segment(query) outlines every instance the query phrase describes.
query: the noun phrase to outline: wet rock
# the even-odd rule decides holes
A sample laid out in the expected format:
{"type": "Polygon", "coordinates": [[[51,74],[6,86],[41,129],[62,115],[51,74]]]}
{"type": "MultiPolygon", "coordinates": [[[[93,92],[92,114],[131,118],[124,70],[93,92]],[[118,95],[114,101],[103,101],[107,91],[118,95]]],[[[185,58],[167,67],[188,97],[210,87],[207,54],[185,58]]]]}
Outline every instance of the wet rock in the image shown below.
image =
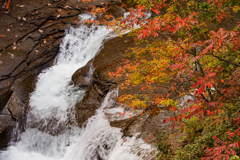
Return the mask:
{"type": "MultiPolygon", "coordinates": [[[[12,93],[12,90],[8,89],[7,90],[3,90],[3,92],[0,92],[3,94],[0,94],[0,100],[1,98],[0,105],[0,111],[2,112],[5,107],[5,106],[7,103],[12,93]]],[[[6,80],[5,83],[7,83],[6,80]]]]}
{"type": "Polygon", "coordinates": [[[6,148],[11,136],[11,134],[10,134],[12,129],[15,125],[16,123],[14,119],[12,117],[8,109],[7,108],[6,106],[0,113],[0,137],[1,141],[0,145],[0,149],[2,149],[6,148]]]}
{"type": "MultiPolygon", "coordinates": [[[[95,95],[85,99],[79,104],[75,105],[78,111],[76,117],[80,118],[81,124],[88,119],[86,118],[95,114],[94,109],[97,109],[100,105],[104,97],[107,93],[107,90],[104,90],[105,83],[111,84],[108,88],[115,87],[120,84],[124,81],[126,77],[111,79],[108,74],[110,72],[116,72],[116,68],[122,65],[122,59],[126,59],[125,57],[125,53],[128,48],[137,47],[134,43],[134,38],[130,36],[124,35],[121,37],[113,38],[106,42],[105,42],[103,47],[99,54],[94,57],[86,66],[76,71],[73,76],[72,79],[75,85],[86,84],[84,80],[89,70],[90,63],[94,68],[93,77],[93,81],[90,86],[91,86],[91,92],[95,93],[85,92],[90,95],[94,94],[95,95]],[[94,83],[97,83],[98,88],[96,88],[94,83]],[[83,118],[84,114],[88,116],[83,118]],[[90,101],[93,105],[89,105],[90,101]]],[[[134,136],[138,134],[138,138],[146,139],[152,135],[157,135],[157,138],[155,137],[149,139],[145,142],[156,144],[157,141],[166,141],[168,136],[172,133],[176,133],[176,130],[171,131],[170,127],[171,123],[164,125],[163,120],[173,115],[163,106],[159,106],[162,110],[160,114],[153,117],[149,117],[149,112],[147,111],[141,116],[139,113],[131,118],[126,118],[124,119],[120,118],[116,118],[112,120],[111,115],[106,112],[106,116],[110,121],[110,126],[120,128],[123,133],[123,136],[130,137],[134,136]]],[[[119,89],[119,96],[126,94],[133,94],[137,93],[142,94],[148,94],[141,90],[140,85],[135,87],[130,87],[123,90],[119,89]]],[[[173,148],[177,145],[179,136],[175,143],[170,146],[173,148]]],[[[150,38],[148,39],[150,43],[157,39],[150,38]]],[[[129,57],[128,60],[134,60],[133,57],[129,57]]],[[[145,46],[146,44],[144,43],[137,46],[145,46]]],[[[159,94],[164,93],[164,91],[159,91],[159,94]]],[[[114,107],[120,107],[118,104],[114,107]]]]}
{"type": "Polygon", "coordinates": [[[8,127],[14,126],[15,124],[15,122],[11,116],[11,115],[8,109],[6,108],[1,112],[0,117],[0,133],[1,133],[8,127]]]}
{"type": "Polygon", "coordinates": [[[26,101],[27,101],[26,97],[22,96],[22,93],[19,91],[14,91],[9,100],[6,106],[9,110],[11,114],[12,117],[17,120],[21,117],[24,112],[23,113],[25,106],[26,108],[26,101]]]}
{"type": "Polygon", "coordinates": [[[76,116],[80,127],[89,117],[94,116],[96,108],[99,108],[104,98],[111,88],[117,87],[116,85],[118,81],[112,81],[108,75],[108,72],[116,68],[119,59],[123,58],[125,50],[129,47],[135,45],[132,43],[127,44],[129,45],[124,44],[126,40],[133,42],[133,38],[131,37],[124,36],[122,39],[116,38],[110,40],[105,43],[103,48],[99,54],[94,57],[91,61],[89,61],[87,65],[77,70],[72,76],[72,80],[75,85],[80,87],[86,91],[86,94],[83,100],[76,105],[77,114],[76,116]],[[90,71],[91,67],[94,69],[92,75],[90,71]],[[88,82],[89,77],[93,78],[88,82]]]}
{"type": "Polygon", "coordinates": [[[9,126],[7,127],[3,130],[4,131],[0,133],[0,137],[1,141],[0,146],[0,150],[3,150],[7,148],[8,146],[8,144],[11,138],[11,133],[13,129],[13,127],[9,126]]]}
{"type": "Polygon", "coordinates": [[[74,84],[75,85],[85,90],[88,90],[92,84],[93,74],[92,72],[91,74],[91,65],[89,64],[77,70],[72,76],[72,80],[74,84]]]}
{"type": "Polygon", "coordinates": [[[84,98],[81,102],[77,103],[75,109],[76,107],[76,116],[78,123],[79,126],[82,126],[84,122],[86,122],[90,116],[96,115],[95,114],[96,109],[100,107],[102,98],[99,96],[93,88],[92,88],[85,94],[84,98]]]}
{"type": "MultiPolygon", "coordinates": [[[[91,116],[95,115],[95,111],[100,107],[103,100],[106,95],[113,86],[116,87],[114,84],[106,82],[102,82],[99,80],[95,81],[96,79],[89,85],[89,83],[87,88],[82,86],[75,81],[76,85],[79,86],[79,85],[84,88],[85,88],[85,95],[82,101],[76,104],[75,106],[76,112],[76,116],[78,123],[79,126],[82,126],[91,116]]],[[[81,80],[77,81],[82,83],[82,82],[81,80]]],[[[77,72],[79,72],[78,70],[77,72]]],[[[81,75],[80,77],[82,77],[81,75]]],[[[85,80],[84,81],[85,83],[85,80]]]]}
{"type": "Polygon", "coordinates": [[[110,15],[114,17],[116,19],[120,17],[123,17],[125,12],[127,11],[127,9],[120,6],[123,4],[119,3],[121,4],[111,4],[110,3],[109,8],[105,13],[99,14],[97,20],[102,21],[102,20],[106,20],[109,21],[113,19],[114,18],[107,18],[104,16],[109,15],[110,15]]]}

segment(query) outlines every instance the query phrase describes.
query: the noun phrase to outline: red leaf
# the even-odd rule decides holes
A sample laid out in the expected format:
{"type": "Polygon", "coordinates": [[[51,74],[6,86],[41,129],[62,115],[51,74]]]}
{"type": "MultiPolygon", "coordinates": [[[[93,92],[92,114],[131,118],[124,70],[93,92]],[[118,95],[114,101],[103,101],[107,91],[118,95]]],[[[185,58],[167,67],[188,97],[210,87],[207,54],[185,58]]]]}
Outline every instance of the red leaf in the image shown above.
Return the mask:
{"type": "Polygon", "coordinates": [[[184,115],[183,113],[182,118],[185,118],[185,114],[184,115]]]}

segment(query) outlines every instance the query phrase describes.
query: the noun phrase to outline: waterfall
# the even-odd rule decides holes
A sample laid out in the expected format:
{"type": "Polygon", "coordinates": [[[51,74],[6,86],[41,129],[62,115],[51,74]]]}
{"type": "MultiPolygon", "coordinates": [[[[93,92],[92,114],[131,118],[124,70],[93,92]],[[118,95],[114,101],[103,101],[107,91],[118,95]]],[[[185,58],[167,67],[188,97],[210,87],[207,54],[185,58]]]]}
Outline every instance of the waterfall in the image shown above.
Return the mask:
{"type": "MultiPolygon", "coordinates": [[[[82,128],[77,127],[76,123],[74,106],[77,102],[81,101],[84,95],[84,91],[77,88],[70,84],[72,74],[79,68],[82,67],[99,52],[104,40],[111,36],[105,26],[97,26],[93,25],[89,27],[82,25],[78,28],[70,28],[67,32],[60,46],[60,50],[53,66],[44,70],[39,74],[35,90],[30,96],[30,108],[27,114],[27,118],[24,132],[20,134],[16,143],[12,143],[6,150],[0,152],[0,159],[3,160],[132,160],[142,159],[145,153],[138,155],[134,154],[134,149],[136,154],[141,149],[145,151],[151,150],[151,146],[146,144],[142,140],[135,137],[123,139],[119,128],[110,127],[109,121],[106,117],[104,109],[113,103],[112,97],[117,96],[117,89],[108,93],[103,102],[100,108],[96,111],[96,115],[91,117],[86,123],[86,126],[82,128]]],[[[81,21],[95,18],[89,15],[85,14],[80,16],[81,21]]],[[[92,73],[95,68],[91,68],[92,73]]]]}

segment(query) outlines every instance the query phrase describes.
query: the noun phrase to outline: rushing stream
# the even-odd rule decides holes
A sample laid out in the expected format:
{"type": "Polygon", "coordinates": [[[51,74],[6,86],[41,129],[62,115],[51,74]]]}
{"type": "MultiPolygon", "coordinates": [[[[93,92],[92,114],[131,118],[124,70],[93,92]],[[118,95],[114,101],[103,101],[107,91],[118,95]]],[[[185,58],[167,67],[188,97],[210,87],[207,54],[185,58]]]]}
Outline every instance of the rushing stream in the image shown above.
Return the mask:
{"type": "MultiPolygon", "coordinates": [[[[18,142],[11,142],[7,150],[0,152],[0,160],[103,160],[129,160],[142,159],[147,153],[151,149],[150,145],[145,144],[142,140],[135,137],[125,139],[123,144],[122,134],[119,128],[110,127],[109,121],[106,117],[105,112],[109,111],[112,115],[115,110],[105,109],[114,102],[111,98],[117,96],[117,89],[108,93],[101,106],[97,111],[95,116],[91,117],[84,128],[79,128],[76,123],[74,105],[84,97],[84,91],[78,89],[70,84],[72,74],[79,68],[83,66],[98,53],[104,41],[111,36],[105,26],[96,26],[92,25],[90,28],[82,24],[79,28],[70,28],[67,33],[60,47],[59,54],[55,61],[55,65],[45,70],[39,75],[35,90],[30,97],[30,108],[27,115],[27,119],[24,132],[18,135],[18,142]],[[141,153],[138,152],[141,148],[141,153]]],[[[90,15],[80,15],[81,20],[92,18],[90,15]]]]}

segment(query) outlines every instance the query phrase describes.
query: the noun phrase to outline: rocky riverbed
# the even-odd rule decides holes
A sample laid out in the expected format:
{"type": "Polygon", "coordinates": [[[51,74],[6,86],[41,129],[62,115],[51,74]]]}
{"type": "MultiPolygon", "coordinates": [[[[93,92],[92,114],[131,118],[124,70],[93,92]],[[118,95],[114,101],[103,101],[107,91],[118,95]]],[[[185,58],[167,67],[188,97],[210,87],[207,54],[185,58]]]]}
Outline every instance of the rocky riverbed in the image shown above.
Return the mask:
{"type": "MultiPolygon", "coordinates": [[[[37,75],[44,69],[52,65],[55,56],[57,55],[61,41],[65,34],[65,30],[71,26],[74,27],[78,26],[79,14],[85,12],[85,7],[90,4],[85,4],[76,0],[44,0],[40,1],[36,0],[27,1],[21,0],[12,0],[10,4],[10,9],[6,11],[5,9],[6,1],[2,0],[0,2],[1,9],[0,7],[0,109],[1,113],[0,118],[0,135],[1,141],[0,148],[5,147],[10,137],[11,128],[15,126],[15,121],[23,121],[25,111],[28,107],[29,95],[33,90],[35,85],[37,75]]],[[[90,3],[91,5],[100,6],[111,1],[105,0],[98,0],[90,3]]],[[[114,0],[110,2],[114,4],[114,0]]],[[[113,11],[116,10],[113,6],[113,11]]]]}
{"type": "MultiPolygon", "coordinates": [[[[29,94],[33,92],[38,74],[44,69],[51,66],[58,52],[60,43],[65,35],[65,30],[71,27],[78,27],[79,14],[85,12],[86,5],[76,0],[48,1],[45,0],[41,1],[34,0],[30,1],[16,0],[11,0],[10,10],[7,11],[3,8],[0,9],[0,94],[0,108],[1,112],[0,119],[0,139],[1,137],[0,149],[4,149],[7,145],[11,136],[11,131],[19,121],[20,128],[24,129],[24,122],[29,103],[29,94]]],[[[121,59],[125,59],[124,54],[127,49],[135,46],[133,37],[125,35],[122,37],[118,37],[111,39],[104,43],[102,50],[85,66],[77,70],[72,77],[72,83],[76,86],[85,90],[85,95],[82,101],[77,103],[75,107],[77,120],[79,127],[83,126],[90,117],[96,114],[96,110],[100,107],[104,99],[108,92],[116,88],[125,79],[111,79],[108,75],[109,72],[115,71],[117,67],[121,65],[121,59]]],[[[127,118],[120,120],[111,120],[111,115],[106,113],[112,127],[120,127],[125,137],[131,137],[139,133],[138,137],[145,139],[151,135],[159,135],[158,141],[165,139],[167,134],[175,132],[168,129],[169,125],[163,125],[162,121],[172,115],[167,110],[163,109],[159,115],[151,119],[147,112],[142,116],[136,115],[132,118],[127,118]]],[[[115,0],[109,11],[113,16],[118,17],[123,15],[124,11],[115,0]]],[[[119,95],[142,92],[139,87],[135,87],[124,90],[119,90],[119,95]]],[[[102,1],[98,0],[91,3],[94,5],[100,6],[110,1],[106,0],[102,1]]],[[[156,144],[156,137],[146,142],[156,144]]],[[[175,144],[170,144],[173,149],[177,145],[177,140],[175,144]]],[[[2,0],[0,5],[4,6],[4,1],[2,0]]],[[[116,103],[113,107],[119,107],[116,103]]],[[[155,40],[150,38],[150,42],[155,40]]]]}

